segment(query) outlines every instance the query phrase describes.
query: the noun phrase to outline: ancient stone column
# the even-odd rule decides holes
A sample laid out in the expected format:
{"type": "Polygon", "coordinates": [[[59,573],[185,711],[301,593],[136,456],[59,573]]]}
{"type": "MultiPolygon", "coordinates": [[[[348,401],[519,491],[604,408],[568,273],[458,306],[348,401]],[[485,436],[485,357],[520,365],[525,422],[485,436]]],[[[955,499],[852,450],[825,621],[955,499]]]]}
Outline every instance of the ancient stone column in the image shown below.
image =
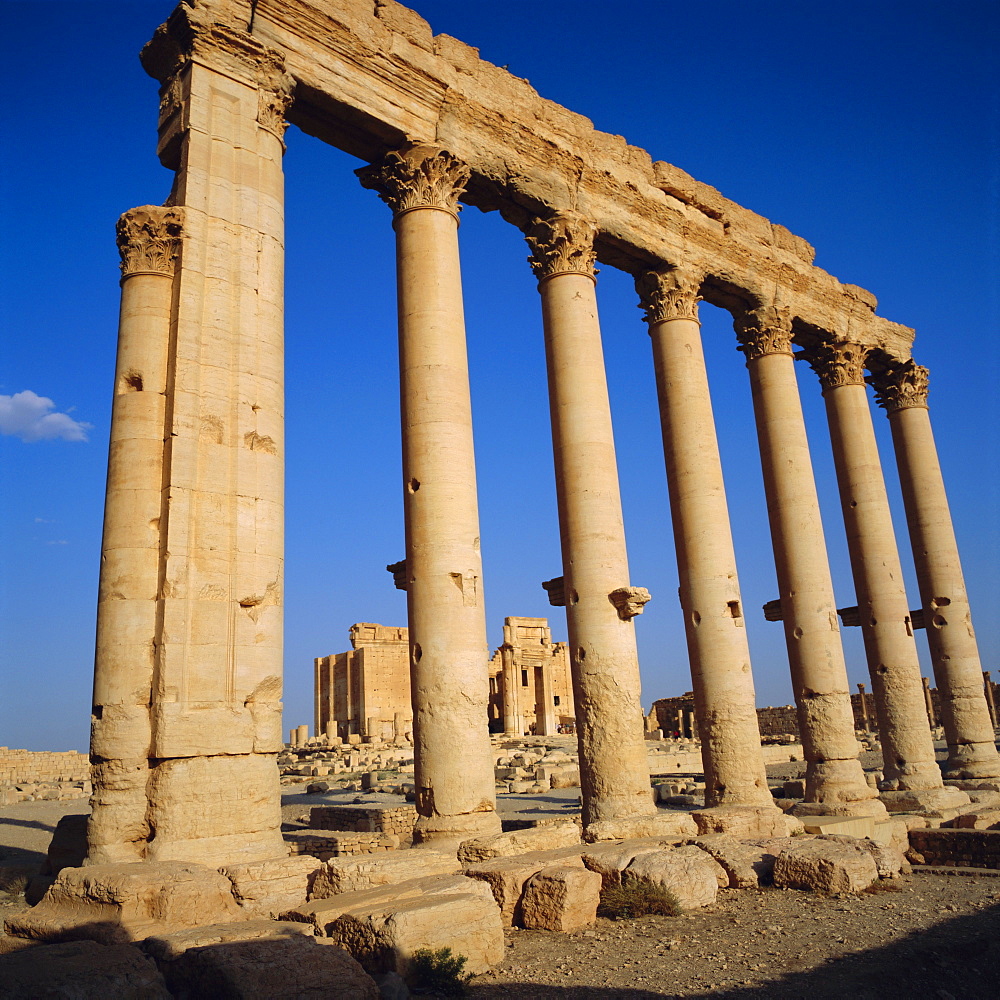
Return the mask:
{"type": "Polygon", "coordinates": [[[866,352],[858,344],[842,342],[817,345],[806,357],[821,378],[862,631],[875,702],[883,760],[882,799],[891,810],[962,804],[965,796],[953,789],[944,790],[924,705],[919,662],[909,615],[909,610],[863,374],[866,352]]]}
{"type": "Polygon", "coordinates": [[[649,594],[630,585],[615,452],[595,290],[594,226],[578,218],[565,215],[537,222],[527,231],[531,265],[539,283],[545,340],[568,632],[577,721],[585,835],[603,839],[612,824],[655,814],[644,743],[638,664],[633,622],[649,594]]]}
{"type": "Polygon", "coordinates": [[[981,680],[981,665],[956,541],[927,406],[928,370],[910,361],[873,373],[870,379],[876,390],[877,401],[888,413],[936,684],[939,694],[939,709],[950,753],[944,768],[946,779],[1000,779],[1000,759],[981,680]]]}
{"type": "Polygon", "coordinates": [[[782,308],[767,306],[737,317],[736,330],[749,370],[786,643],[807,769],[805,811],[850,815],[885,813],[860,768],[848,682],[819,507],[792,355],[790,315],[782,308]]]}
{"type": "Polygon", "coordinates": [[[283,747],[281,722],[283,546],[283,114],[290,102],[291,79],[284,73],[283,57],[243,31],[218,26],[202,8],[179,7],[142,53],[145,69],[162,82],[158,156],[176,174],[169,201],[183,212],[183,242],[174,277],[166,374],[159,513],[155,526],[145,510],[128,515],[132,538],[157,533],[158,561],[143,589],[155,610],[145,792],[147,833],[138,839],[95,815],[90,831],[90,862],[114,859],[116,842],[138,859],[196,861],[216,865],[284,856],[276,755],[283,747]]]}
{"type": "Polygon", "coordinates": [[[504,733],[508,735],[523,735],[522,715],[520,709],[520,676],[513,663],[513,649],[505,643],[500,649],[502,667],[500,678],[502,696],[504,733]]]}
{"type": "Polygon", "coordinates": [[[925,708],[930,725],[932,728],[937,726],[938,724],[935,714],[929,679],[923,676],[921,679],[925,703],[925,708]]]}
{"type": "Polygon", "coordinates": [[[992,682],[990,676],[990,672],[984,670],[983,674],[984,684],[984,691],[988,707],[991,724],[995,730],[997,724],[997,716],[992,682]]]}
{"type": "Polygon", "coordinates": [[[533,680],[535,703],[536,735],[554,735],[556,731],[556,716],[553,698],[553,689],[551,672],[548,663],[533,668],[534,675],[533,680]]]}
{"type": "Polygon", "coordinates": [[[871,732],[871,728],[867,704],[867,698],[865,690],[865,685],[862,683],[858,683],[859,698],[863,727],[866,732],[871,732]]]}
{"type": "Polygon", "coordinates": [[[174,280],[183,231],[183,209],[148,206],[127,211],[118,221],[117,232],[122,272],[118,351],[113,402],[98,605],[91,745],[94,790],[89,835],[92,859],[108,862],[140,860],[149,834],[146,787],[150,774],[149,756],[156,636],[164,439],[166,434],[169,343],[174,280]]]}
{"type": "Polygon", "coordinates": [[[413,703],[417,821],[414,838],[469,837],[498,833],[501,827],[495,809],[493,760],[488,730],[488,661],[471,409],[458,246],[458,200],[470,175],[467,167],[446,150],[415,143],[388,155],[381,164],[358,171],[363,186],[374,188],[393,211],[396,234],[407,584],[413,703]]]}
{"type": "Polygon", "coordinates": [[[717,438],[701,340],[697,306],[701,275],[673,269],[641,273],[636,282],[652,340],[672,521],[679,577],[679,593],[684,621],[705,773],[707,806],[754,806],[777,810],[768,787],[760,739],[751,666],[717,438]]]}

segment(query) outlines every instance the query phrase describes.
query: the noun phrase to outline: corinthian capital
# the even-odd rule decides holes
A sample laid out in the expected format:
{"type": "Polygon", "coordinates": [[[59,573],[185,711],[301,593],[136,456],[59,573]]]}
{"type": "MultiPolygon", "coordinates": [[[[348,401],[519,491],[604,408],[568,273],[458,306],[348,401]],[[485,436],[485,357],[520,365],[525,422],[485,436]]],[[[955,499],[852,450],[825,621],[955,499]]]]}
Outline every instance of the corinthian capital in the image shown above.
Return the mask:
{"type": "Polygon", "coordinates": [[[792,335],[790,309],[773,305],[768,305],[744,313],[736,319],[734,324],[739,344],[738,349],[743,352],[748,362],[770,354],[792,354],[792,335]]]}
{"type": "Polygon", "coordinates": [[[262,128],[274,134],[282,141],[287,127],[285,114],[294,100],[288,88],[272,89],[265,87],[258,92],[258,108],[257,121],[262,128]]]}
{"type": "Polygon", "coordinates": [[[911,359],[870,375],[868,380],[875,390],[877,403],[889,413],[908,407],[927,407],[929,373],[928,368],[918,365],[911,359]]]}
{"type": "Polygon", "coordinates": [[[122,278],[138,273],[173,274],[183,235],[183,211],[177,207],[143,206],[124,213],[119,219],[116,226],[117,243],[121,259],[122,278]]]}
{"type": "Polygon", "coordinates": [[[581,273],[593,278],[595,274],[596,253],[593,244],[597,229],[590,221],[572,214],[560,214],[550,218],[536,220],[524,235],[532,254],[528,261],[536,277],[540,280],[562,273],[581,273]]]}
{"type": "Polygon", "coordinates": [[[640,298],[640,308],[644,310],[646,322],[652,324],[671,319],[698,319],[698,304],[701,300],[699,292],[703,276],[695,272],[678,268],[643,272],[635,277],[635,286],[640,298]]]}
{"type": "Polygon", "coordinates": [[[382,162],[355,170],[362,186],[376,191],[378,195],[396,214],[416,208],[434,208],[443,210],[457,216],[459,199],[472,172],[467,165],[449,152],[434,145],[414,143],[386,155],[382,162]]]}
{"type": "Polygon", "coordinates": [[[862,345],[850,342],[837,342],[835,343],[823,343],[805,353],[805,358],[818,376],[824,391],[847,385],[864,385],[864,370],[868,351],[862,345]]]}

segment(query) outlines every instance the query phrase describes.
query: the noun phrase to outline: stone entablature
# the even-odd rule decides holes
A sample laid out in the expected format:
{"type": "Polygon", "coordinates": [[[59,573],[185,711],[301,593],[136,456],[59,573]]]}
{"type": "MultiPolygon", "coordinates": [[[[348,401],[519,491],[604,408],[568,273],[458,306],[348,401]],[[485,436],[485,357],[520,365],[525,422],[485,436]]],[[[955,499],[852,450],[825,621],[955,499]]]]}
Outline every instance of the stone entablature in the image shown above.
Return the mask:
{"type": "MultiPolygon", "coordinates": [[[[435,142],[465,162],[473,174],[461,201],[485,210],[497,210],[522,229],[531,219],[582,206],[595,230],[598,261],[635,273],[662,262],[687,264],[707,277],[701,293],[707,302],[727,308],[750,307],[778,298],[798,322],[840,338],[847,336],[902,360],[909,356],[913,330],[875,315],[876,299],[868,290],[841,282],[813,264],[814,248],[803,238],[724,197],[719,191],[617,136],[595,130],[590,120],[540,96],[529,83],[482,59],[476,49],[447,35],[435,35],[423,17],[393,0],[373,4],[365,0],[266,0],[254,5],[253,36],[284,55],[284,69],[298,84],[286,119],[308,133],[371,162],[404,140],[435,142]]],[[[250,3],[208,0],[194,10],[182,6],[171,18],[174,32],[208,32],[211,21],[235,22],[235,7],[248,14],[250,3]]],[[[145,66],[157,77],[165,38],[145,50],[145,66]]]]}

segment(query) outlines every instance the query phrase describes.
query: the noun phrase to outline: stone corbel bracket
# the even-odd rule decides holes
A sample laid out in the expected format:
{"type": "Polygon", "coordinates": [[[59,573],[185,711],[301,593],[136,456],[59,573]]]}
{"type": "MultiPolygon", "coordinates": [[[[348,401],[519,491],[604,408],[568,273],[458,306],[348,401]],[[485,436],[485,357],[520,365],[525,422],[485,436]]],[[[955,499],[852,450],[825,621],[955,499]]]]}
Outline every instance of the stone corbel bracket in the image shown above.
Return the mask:
{"type": "Polygon", "coordinates": [[[623,587],[611,592],[608,596],[610,601],[616,608],[619,618],[623,621],[629,621],[636,616],[643,613],[645,604],[652,599],[648,589],[640,587],[623,587]]]}

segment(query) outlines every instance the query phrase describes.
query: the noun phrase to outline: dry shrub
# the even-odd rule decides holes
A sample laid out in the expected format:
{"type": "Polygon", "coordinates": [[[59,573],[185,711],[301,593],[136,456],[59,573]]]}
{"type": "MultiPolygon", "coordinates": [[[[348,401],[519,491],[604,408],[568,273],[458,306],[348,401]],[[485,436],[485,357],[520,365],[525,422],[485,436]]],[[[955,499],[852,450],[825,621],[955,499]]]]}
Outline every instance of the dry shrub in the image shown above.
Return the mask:
{"type": "Polygon", "coordinates": [[[616,920],[631,919],[647,915],[676,916],[682,911],[675,895],[664,887],[644,882],[635,881],[608,887],[602,891],[597,916],[616,920]]]}

